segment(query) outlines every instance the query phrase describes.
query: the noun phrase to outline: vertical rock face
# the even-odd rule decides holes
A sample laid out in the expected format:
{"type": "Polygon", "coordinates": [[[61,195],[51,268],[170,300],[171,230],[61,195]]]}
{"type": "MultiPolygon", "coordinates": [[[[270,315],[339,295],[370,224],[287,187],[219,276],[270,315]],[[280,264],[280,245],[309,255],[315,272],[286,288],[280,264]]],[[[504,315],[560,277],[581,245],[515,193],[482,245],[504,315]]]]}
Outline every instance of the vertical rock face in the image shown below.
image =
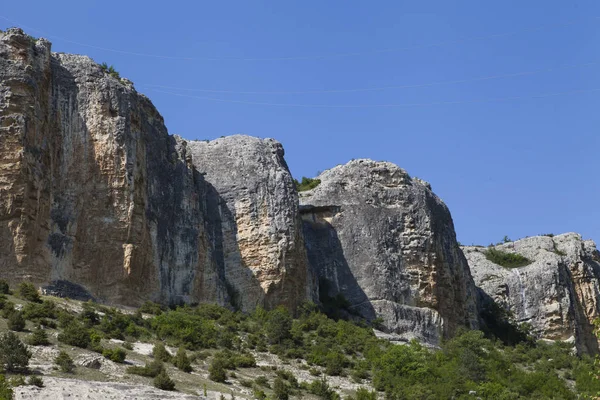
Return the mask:
{"type": "Polygon", "coordinates": [[[415,338],[434,343],[443,336],[452,334],[459,326],[478,327],[475,288],[466,261],[457,243],[450,213],[441,200],[433,194],[428,184],[417,179],[411,179],[405,171],[391,163],[357,160],[324,172],[318,178],[322,183],[311,191],[302,192],[300,198],[305,238],[310,263],[315,275],[319,278],[321,293],[331,297],[341,294],[349,304],[349,311],[370,319],[381,317],[385,327],[407,339],[415,338]]]}
{"type": "Polygon", "coordinates": [[[573,340],[580,352],[598,353],[598,343],[593,333],[593,320],[600,316],[600,306],[597,301],[600,294],[600,255],[593,241],[584,241],[579,234],[568,233],[552,237],[548,236],[530,237],[494,247],[504,252],[520,254],[533,262],[529,265],[518,268],[505,268],[486,259],[483,247],[465,247],[464,251],[469,263],[474,280],[487,296],[511,312],[517,321],[530,323],[537,337],[554,340],[573,340]]]}
{"type": "Polygon", "coordinates": [[[311,296],[306,256],[302,234],[302,225],[298,212],[298,198],[292,177],[286,164],[282,144],[272,139],[260,139],[247,136],[236,135],[211,141],[187,141],[187,148],[191,155],[194,165],[212,187],[220,200],[212,203],[208,216],[215,236],[220,238],[221,245],[217,250],[219,264],[225,271],[230,294],[243,308],[251,310],[257,305],[273,306],[277,304],[283,304],[293,308],[311,296]]]}
{"type": "Polygon", "coordinates": [[[111,77],[88,57],[50,53],[50,42],[30,38],[16,28],[0,35],[0,249],[0,277],[15,281],[29,279],[38,284],[57,283],[58,288],[74,282],[98,299],[126,304],[138,304],[145,299],[169,302],[192,301],[227,301],[222,271],[213,259],[212,246],[215,240],[205,228],[206,183],[193,167],[184,148],[168,135],[162,118],[147,98],[137,93],[128,81],[111,77]]]}
{"type": "Polygon", "coordinates": [[[186,141],[168,135],[161,116],[146,97],[137,93],[129,81],[112,76],[87,57],[51,53],[49,41],[32,39],[16,28],[0,35],[0,270],[0,277],[16,282],[25,279],[48,286],[47,291],[126,304],[138,304],[147,299],[171,303],[210,301],[225,304],[235,303],[243,309],[284,304],[293,307],[309,297],[307,265],[295,187],[284,160],[282,146],[275,141],[238,136],[208,143],[186,141]]]}

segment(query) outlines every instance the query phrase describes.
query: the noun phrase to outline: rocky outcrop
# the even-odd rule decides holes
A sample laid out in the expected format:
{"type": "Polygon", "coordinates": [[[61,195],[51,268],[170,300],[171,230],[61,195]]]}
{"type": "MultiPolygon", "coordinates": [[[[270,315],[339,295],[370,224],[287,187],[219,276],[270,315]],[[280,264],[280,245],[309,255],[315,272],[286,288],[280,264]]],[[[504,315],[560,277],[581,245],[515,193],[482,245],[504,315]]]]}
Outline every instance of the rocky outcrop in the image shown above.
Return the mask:
{"type": "Polygon", "coordinates": [[[529,265],[518,268],[506,268],[489,261],[485,255],[486,248],[469,246],[463,248],[475,282],[489,298],[510,312],[518,323],[529,323],[535,335],[542,338],[554,340],[573,341],[581,352],[594,353],[598,352],[598,343],[593,333],[593,320],[600,316],[600,307],[598,300],[600,293],[600,254],[592,240],[583,241],[580,235],[572,233],[553,236],[543,236],[531,237],[493,247],[505,253],[516,253],[525,257],[532,261],[529,265]]]}
{"type": "Polygon", "coordinates": [[[215,237],[220,238],[216,246],[220,267],[224,269],[232,298],[244,309],[252,310],[258,305],[274,306],[281,303],[293,309],[302,302],[312,297],[302,233],[302,224],[298,212],[298,198],[293,179],[286,164],[282,144],[272,139],[261,139],[240,135],[236,135],[211,141],[193,141],[185,142],[193,164],[218,195],[218,200],[209,205],[210,210],[207,216],[215,237]]]}
{"type": "Polygon", "coordinates": [[[46,293],[136,306],[147,299],[168,303],[209,302],[232,304],[248,310],[260,305],[268,307],[283,304],[293,308],[311,295],[296,191],[279,142],[239,136],[208,142],[188,142],[168,134],[163,119],[148,99],[136,91],[131,82],[107,71],[86,56],[51,53],[49,41],[32,39],[17,28],[0,34],[0,249],[0,278],[14,282],[28,280],[43,286],[46,293]]]}
{"type": "Polygon", "coordinates": [[[53,53],[49,41],[32,39],[17,28],[0,34],[0,278],[15,283],[28,280],[43,288],[43,293],[136,306],[148,299],[165,303],[214,302],[247,310],[284,304],[291,309],[310,298],[346,316],[380,320],[386,332],[404,340],[415,338],[434,344],[460,327],[479,327],[477,299],[496,302],[511,312],[519,322],[529,322],[538,336],[550,339],[573,339],[581,351],[594,352],[599,349],[590,324],[599,315],[600,258],[594,244],[574,234],[526,239],[498,246],[501,250],[519,253],[533,260],[531,265],[509,270],[487,260],[479,247],[464,248],[476,283],[481,289],[477,291],[464,255],[456,241],[452,219],[445,204],[433,194],[429,185],[390,163],[358,160],[320,174],[321,184],[299,197],[278,141],[238,135],[211,141],[189,141],[169,135],[160,115],[148,99],[136,91],[131,82],[107,71],[88,57],[53,53]]]}
{"type": "Polygon", "coordinates": [[[16,28],[0,35],[0,249],[0,277],[15,281],[28,279],[37,284],[66,281],[83,286],[100,300],[136,305],[146,299],[168,302],[199,301],[227,302],[223,273],[213,259],[212,239],[206,228],[206,183],[189,162],[184,148],[168,135],[162,118],[148,99],[135,91],[130,82],[110,75],[88,57],[51,53],[49,41],[32,39],[16,28]]]}
{"type": "Polygon", "coordinates": [[[475,288],[465,259],[457,243],[450,213],[442,201],[433,194],[429,185],[418,179],[413,179],[403,170],[391,163],[357,160],[324,172],[318,176],[322,183],[314,189],[300,194],[301,212],[304,223],[304,232],[309,260],[314,273],[319,278],[321,297],[326,299],[345,298],[348,311],[372,320],[381,316],[385,328],[408,339],[415,338],[434,343],[443,336],[450,335],[460,326],[476,328],[478,324],[475,288]]]}

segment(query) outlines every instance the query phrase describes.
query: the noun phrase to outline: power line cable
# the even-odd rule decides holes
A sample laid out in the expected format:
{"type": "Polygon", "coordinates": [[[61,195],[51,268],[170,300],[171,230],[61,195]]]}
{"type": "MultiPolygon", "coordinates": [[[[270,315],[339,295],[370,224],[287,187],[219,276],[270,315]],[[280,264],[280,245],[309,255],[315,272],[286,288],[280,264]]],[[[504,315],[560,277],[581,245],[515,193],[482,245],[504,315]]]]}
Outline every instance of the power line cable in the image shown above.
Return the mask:
{"type": "Polygon", "coordinates": [[[471,37],[435,43],[395,48],[369,50],[371,51],[339,53],[318,55],[274,57],[186,57],[154,54],[134,52],[110,48],[83,43],[55,35],[51,35],[29,26],[21,24],[1,15],[0,18],[5,20],[17,26],[21,26],[29,30],[37,32],[50,38],[54,38],[69,43],[99,50],[129,55],[154,58],[178,60],[201,61],[281,61],[304,60],[312,60],[369,55],[413,50],[427,48],[438,47],[472,41],[496,38],[515,35],[527,32],[533,32],[573,25],[578,23],[583,19],[600,19],[600,16],[595,16],[577,19],[559,23],[542,25],[509,32],[471,37]]]}
{"type": "Polygon", "coordinates": [[[600,88],[592,89],[582,89],[560,92],[548,93],[529,96],[516,96],[478,99],[462,101],[449,101],[425,103],[378,104],[344,105],[308,104],[272,103],[222,99],[199,96],[168,92],[151,88],[147,89],[159,93],[167,94],[176,96],[210,101],[241,104],[286,107],[319,108],[382,108],[405,107],[417,107],[443,105],[469,104],[495,102],[513,100],[543,98],[574,94],[589,93],[600,92],[600,88]]]}
{"type": "Polygon", "coordinates": [[[366,88],[341,89],[323,90],[287,91],[243,91],[223,90],[201,89],[186,88],[144,83],[140,83],[141,86],[190,92],[218,93],[223,94],[266,94],[273,95],[306,94],[348,93],[355,92],[379,91],[395,89],[402,89],[428,87],[435,86],[475,82],[498,79],[532,75],[544,72],[549,72],[566,69],[597,65],[600,61],[586,62],[588,63],[566,65],[550,68],[545,68],[514,73],[495,75],[490,76],[466,79],[434,82],[419,84],[415,84],[366,88]]]}

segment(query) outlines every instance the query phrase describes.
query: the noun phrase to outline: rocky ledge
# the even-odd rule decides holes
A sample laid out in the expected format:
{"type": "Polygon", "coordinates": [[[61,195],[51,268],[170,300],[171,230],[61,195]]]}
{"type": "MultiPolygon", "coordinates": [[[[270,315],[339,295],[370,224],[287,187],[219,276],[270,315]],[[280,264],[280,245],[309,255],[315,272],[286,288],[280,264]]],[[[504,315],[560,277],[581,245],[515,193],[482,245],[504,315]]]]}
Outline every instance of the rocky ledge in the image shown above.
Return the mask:
{"type": "Polygon", "coordinates": [[[580,352],[597,353],[599,344],[593,333],[593,321],[600,316],[600,307],[598,303],[600,292],[600,254],[592,240],[583,240],[581,236],[574,232],[553,236],[536,236],[487,248],[468,246],[463,248],[476,284],[483,292],[484,297],[483,302],[492,300],[510,312],[517,323],[528,323],[537,337],[553,340],[566,340],[574,342],[580,352]],[[530,264],[521,267],[507,268],[486,259],[486,251],[491,248],[510,254],[518,254],[529,260],[530,264]]]}

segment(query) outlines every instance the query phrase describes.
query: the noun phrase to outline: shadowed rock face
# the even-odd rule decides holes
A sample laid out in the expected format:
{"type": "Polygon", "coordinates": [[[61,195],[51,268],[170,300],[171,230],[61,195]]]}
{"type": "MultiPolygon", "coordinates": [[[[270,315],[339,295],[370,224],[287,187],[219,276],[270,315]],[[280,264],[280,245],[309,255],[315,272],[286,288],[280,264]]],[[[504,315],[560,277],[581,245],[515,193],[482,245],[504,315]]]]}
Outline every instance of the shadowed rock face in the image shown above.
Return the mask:
{"type": "Polygon", "coordinates": [[[173,303],[187,301],[210,301],[227,302],[223,273],[214,261],[210,234],[206,230],[205,216],[207,184],[187,160],[186,152],[167,132],[162,118],[147,98],[137,93],[130,83],[110,76],[88,57],[50,53],[50,43],[42,39],[34,41],[14,28],[0,36],[0,249],[0,276],[13,281],[28,279],[39,285],[55,282],[73,282],[90,291],[96,299],[124,304],[137,304],[147,299],[173,303]]]}
{"type": "Polygon", "coordinates": [[[261,139],[240,135],[236,135],[211,141],[186,141],[188,151],[191,155],[194,166],[214,188],[222,201],[215,205],[208,216],[216,235],[221,237],[221,245],[217,259],[225,271],[232,296],[244,310],[252,310],[258,305],[274,306],[278,304],[284,304],[292,309],[311,297],[306,255],[302,234],[302,225],[298,212],[298,198],[292,177],[286,164],[282,144],[272,139],[261,139]]]}
{"type": "Polygon", "coordinates": [[[494,247],[504,252],[517,253],[533,261],[527,266],[509,269],[495,264],[487,259],[484,254],[485,248],[468,246],[463,248],[476,284],[492,299],[512,313],[517,322],[526,322],[532,325],[533,331],[538,337],[554,340],[573,340],[580,352],[598,353],[598,343],[593,333],[593,320],[600,316],[600,306],[597,299],[600,294],[600,254],[592,240],[584,241],[579,234],[568,233],[552,237],[540,236],[527,238],[494,247]]]}
{"type": "Polygon", "coordinates": [[[391,163],[357,160],[324,172],[318,178],[323,182],[314,189],[300,194],[301,211],[309,260],[314,273],[327,288],[330,298],[340,294],[349,302],[349,311],[370,319],[380,316],[386,329],[409,339],[415,337],[435,344],[442,336],[451,335],[459,326],[478,327],[475,288],[465,259],[457,243],[450,213],[442,201],[433,194],[428,184],[418,179],[411,179],[405,171],[391,163]]]}

